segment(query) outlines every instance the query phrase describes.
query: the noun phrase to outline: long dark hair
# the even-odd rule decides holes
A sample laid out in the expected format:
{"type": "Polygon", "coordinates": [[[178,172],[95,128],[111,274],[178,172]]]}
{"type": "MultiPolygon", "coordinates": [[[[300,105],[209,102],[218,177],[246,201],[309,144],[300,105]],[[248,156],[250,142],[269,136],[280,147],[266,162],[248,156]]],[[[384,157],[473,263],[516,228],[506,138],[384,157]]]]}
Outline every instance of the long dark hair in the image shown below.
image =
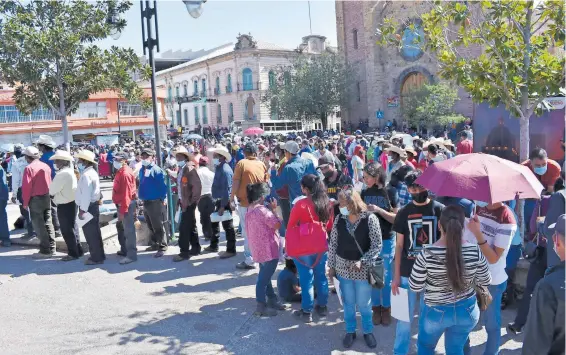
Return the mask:
{"type": "Polygon", "coordinates": [[[330,203],[329,199],[327,195],[325,187],[320,177],[312,174],[304,175],[301,181],[301,186],[305,188],[309,193],[315,207],[315,211],[318,217],[321,222],[327,222],[330,217],[330,208],[329,210],[330,203]]]}
{"type": "Polygon", "coordinates": [[[464,211],[462,207],[458,205],[450,205],[443,210],[439,221],[443,231],[446,242],[446,265],[448,280],[454,291],[460,292],[466,289],[466,283],[464,279],[465,273],[465,269],[462,251],[462,241],[465,217],[464,211]]]}

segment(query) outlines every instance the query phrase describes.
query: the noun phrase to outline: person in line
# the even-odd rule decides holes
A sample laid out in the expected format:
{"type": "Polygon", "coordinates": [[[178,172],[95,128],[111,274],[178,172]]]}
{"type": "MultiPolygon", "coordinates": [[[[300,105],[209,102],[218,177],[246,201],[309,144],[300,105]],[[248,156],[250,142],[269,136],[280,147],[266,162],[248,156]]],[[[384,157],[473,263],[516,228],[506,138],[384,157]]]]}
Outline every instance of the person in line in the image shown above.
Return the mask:
{"type": "Polygon", "coordinates": [[[406,165],[402,158],[406,160],[406,152],[402,149],[394,145],[392,145],[387,151],[389,156],[389,160],[387,170],[387,181],[391,180],[391,175],[402,166],[406,165]]]}
{"type": "MultiPolygon", "coordinates": [[[[399,294],[399,287],[406,288],[408,292],[409,304],[409,315],[412,321],[418,294],[409,288],[409,278],[416,258],[422,249],[435,243],[440,237],[438,229],[438,221],[444,206],[431,198],[427,189],[415,182],[420,175],[421,171],[411,171],[406,176],[404,181],[412,198],[412,202],[401,208],[397,213],[392,230],[396,232],[395,263],[394,274],[391,288],[394,295],[399,294]]],[[[411,322],[397,320],[394,350],[394,355],[409,354],[411,336],[411,322]]]]}
{"type": "MultiPolygon", "coordinates": [[[[214,177],[212,185],[212,194],[214,210],[220,217],[226,213],[231,215],[233,211],[230,206],[230,196],[232,188],[233,172],[229,164],[232,159],[232,157],[227,148],[220,146],[208,150],[208,152],[213,154],[213,164],[215,168],[214,177]]],[[[225,251],[219,254],[219,259],[224,259],[232,257],[236,255],[236,236],[232,218],[222,221],[222,226],[225,232],[227,242],[225,251]]],[[[212,230],[212,236],[209,248],[218,251],[218,246],[220,234],[219,222],[212,222],[211,226],[212,230]]]]}
{"type": "Polygon", "coordinates": [[[372,309],[373,313],[372,320],[374,325],[380,325],[389,326],[391,323],[391,295],[392,265],[395,254],[395,235],[391,228],[396,216],[398,209],[398,198],[395,189],[386,184],[387,175],[379,163],[374,162],[364,166],[364,181],[367,187],[362,191],[361,196],[369,211],[374,213],[378,218],[380,226],[382,238],[382,247],[380,256],[383,260],[384,266],[384,280],[385,286],[381,289],[372,289],[372,309]]]}
{"type": "MultiPolygon", "coordinates": [[[[404,181],[405,177],[409,172],[414,170],[410,166],[406,165],[399,168],[391,175],[391,179],[388,184],[388,187],[393,188],[395,191],[399,201],[398,208],[404,207],[405,205],[409,204],[412,200],[411,194],[408,191],[407,186],[404,181]]],[[[385,169],[383,165],[381,166],[385,169]]]]}
{"type": "Polygon", "coordinates": [[[276,270],[279,260],[279,256],[280,240],[278,231],[282,222],[274,213],[277,207],[277,201],[273,199],[267,203],[269,207],[265,207],[266,198],[269,194],[269,186],[265,183],[257,183],[247,185],[247,196],[249,204],[247,208],[245,223],[245,229],[248,236],[249,247],[255,262],[259,263],[259,272],[256,285],[256,298],[257,306],[255,315],[260,316],[275,316],[278,310],[284,310],[286,307],[280,303],[276,294],[273,288],[271,279],[276,270]]]}
{"type": "Polygon", "coordinates": [[[162,257],[167,249],[167,242],[163,225],[164,213],[163,209],[166,203],[167,184],[166,186],[163,170],[155,163],[155,152],[147,147],[142,152],[142,167],[139,173],[139,198],[143,201],[144,213],[144,217],[148,227],[151,232],[151,244],[145,251],[156,251],[154,258],[162,257]]]}
{"type": "Polygon", "coordinates": [[[324,141],[325,140],[319,139],[316,144],[317,150],[313,153],[314,157],[318,160],[322,157],[326,157],[327,159],[331,160],[333,159],[333,155],[330,151],[326,149],[326,145],[324,141]]]}
{"type": "Polygon", "coordinates": [[[196,210],[202,189],[201,185],[200,178],[197,172],[197,166],[190,158],[190,151],[181,146],[175,151],[177,163],[181,170],[177,172],[179,200],[181,210],[181,219],[179,227],[179,243],[180,253],[173,258],[173,262],[178,262],[188,260],[192,257],[200,254],[201,248],[198,236],[196,217],[196,210]]]}
{"type": "Polygon", "coordinates": [[[0,246],[7,247],[11,247],[10,234],[8,224],[8,218],[6,209],[9,198],[9,190],[6,173],[2,167],[0,167],[0,246]]]}
{"type": "Polygon", "coordinates": [[[368,282],[368,262],[381,253],[382,239],[381,231],[377,217],[369,211],[359,195],[353,188],[341,190],[338,195],[340,206],[341,214],[335,219],[330,237],[328,265],[330,278],[337,277],[343,302],[346,333],[343,339],[343,345],[346,349],[351,347],[356,338],[356,305],[361,315],[361,326],[366,345],[372,349],[378,345],[373,334],[372,312],[371,303],[372,287],[368,282]]]}
{"type": "Polygon", "coordinates": [[[78,182],[72,164],[74,160],[70,153],[64,150],[59,150],[49,159],[53,160],[55,169],[57,172],[49,188],[49,193],[57,208],[62,235],[65,241],[67,248],[67,255],[60,260],[65,261],[75,260],[83,256],[84,252],[80,243],[78,226],[76,222],[77,210],[77,205],[75,199],[78,182]]]}
{"type": "Polygon", "coordinates": [[[51,171],[48,165],[39,160],[40,153],[36,147],[29,146],[22,152],[28,164],[24,169],[22,180],[22,205],[24,209],[29,210],[31,220],[34,229],[40,242],[39,248],[39,252],[33,255],[33,258],[40,259],[51,258],[55,252],[55,238],[51,212],[51,200],[49,194],[49,187],[51,183],[51,171]]]}
{"type": "MultiPolygon", "coordinates": [[[[312,322],[312,311],[315,310],[320,317],[325,317],[327,314],[327,306],[329,290],[325,270],[326,261],[328,257],[326,253],[317,253],[293,258],[298,270],[302,296],[301,305],[301,309],[294,312],[294,315],[300,318],[306,323],[312,322]],[[317,295],[317,304],[314,308],[314,290],[313,285],[316,285],[317,295]]],[[[330,230],[333,222],[333,214],[331,206],[323,184],[318,175],[308,174],[301,178],[301,192],[307,197],[298,201],[292,208],[289,220],[288,228],[299,226],[306,223],[314,223],[318,222],[322,223],[326,231],[330,230]]]]}
{"type": "Polygon", "coordinates": [[[440,239],[419,253],[412,269],[409,282],[410,289],[414,292],[424,292],[424,305],[419,318],[418,355],[434,355],[436,346],[443,333],[445,337],[445,350],[447,354],[463,354],[464,345],[470,333],[476,325],[479,319],[480,313],[477,303],[474,285],[487,286],[491,283],[491,277],[486,259],[477,245],[462,240],[465,220],[463,208],[453,205],[445,207],[440,217],[438,229],[441,235],[440,239]]]}
{"type": "Polygon", "coordinates": [[[330,200],[334,207],[334,214],[336,217],[339,213],[339,204],[337,200],[337,196],[338,192],[346,186],[353,186],[352,179],[348,175],[344,174],[341,170],[337,169],[336,164],[334,160],[330,160],[326,157],[321,157],[318,162],[318,168],[324,176],[323,182],[326,187],[326,192],[330,200]]]}
{"type": "MultiPolygon", "coordinates": [[[[561,168],[557,162],[549,158],[545,150],[537,147],[530,152],[528,160],[522,163],[522,165],[527,166],[532,171],[548,193],[554,192],[554,185],[556,181],[560,176],[561,168]]],[[[530,217],[530,213],[525,212],[525,217],[527,221],[530,217]]]]}
{"type": "Polygon", "coordinates": [[[289,186],[289,199],[291,204],[295,203],[295,199],[300,196],[302,196],[301,180],[303,176],[310,174],[316,175],[316,170],[312,160],[308,159],[304,159],[297,155],[299,149],[298,144],[294,141],[289,141],[285,143],[285,154],[287,161],[279,176],[274,169],[271,172],[271,182],[274,190],[278,190],[285,186],[289,186]]]}
{"type": "Polygon", "coordinates": [[[525,337],[523,341],[522,355],[538,355],[543,354],[556,355],[565,353],[566,332],[564,324],[565,314],[565,276],[566,244],[565,235],[566,215],[562,214],[554,223],[548,225],[547,230],[552,233],[552,244],[561,262],[549,268],[546,273],[545,277],[538,282],[534,291],[525,329],[525,337]]]}
{"type": "Polygon", "coordinates": [[[351,159],[352,169],[352,179],[355,184],[363,181],[363,168],[365,164],[364,150],[362,146],[359,145],[354,148],[353,154],[351,159]]]}
{"type": "MultiPolygon", "coordinates": [[[[505,271],[508,277],[507,286],[505,291],[502,296],[502,310],[515,303],[516,292],[515,275],[519,259],[521,258],[522,252],[522,241],[523,239],[519,228],[517,228],[511,242],[510,248],[506,258],[506,266],[505,271]]],[[[511,208],[516,221],[518,221],[518,216],[514,209],[517,201],[513,200],[505,203],[511,208]]]]}
{"type": "Polygon", "coordinates": [[[277,287],[279,299],[290,303],[301,302],[302,300],[301,289],[298,277],[298,271],[296,266],[294,262],[291,258],[285,258],[285,267],[279,274],[277,280],[277,287]]]}
{"type": "MultiPolygon", "coordinates": [[[[209,159],[205,156],[201,156],[196,172],[199,178],[201,186],[200,196],[197,205],[200,215],[200,220],[205,240],[211,240],[212,236],[212,229],[210,216],[214,211],[214,203],[212,197],[212,186],[214,178],[214,173],[208,167],[209,159]]],[[[204,249],[207,252],[217,252],[218,250],[210,246],[204,249]]]]}
{"type": "Polygon", "coordinates": [[[29,211],[23,208],[22,201],[22,190],[21,192],[23,174],[25,168],[28,164],[24,155],[22,154],[23,146],[17,143],[14,148],[14,157],[12,163],[12,179],[11,183],[12,191],[11,203],[15,204],[17,203],[20,211],[19,221],[20,219],[24,222],[24,226],[27,230],[27,233],[22,237],[27,238],[32,238],[36,236],[30,217],[29,211]]]}
{"type": "Polygon", "coordinates": [[[258,148],[254,142],[247,142],[243,148],[245,158],[237,162],[234,173],[230,200],[235,202],[230,208],[234,210],[237,204],[234,198],[237,197],[238,207],[238,213],[240,220],[240,225],[243,226],[241,233],[244,239],[244,260],[236,265],[236,269],[248,270],[255,269],[254,261],[250,250],[245,227],[246,223],[245,221],[248,204],[247,189],[248,185],[267,181],[267,169],[264,163],[257,159],[258,148]]]}
{"type": "MultiPolygon", "coordinates": [[[[56,172],[54,162],[50,158],[55,154],[54,150],[57,146],[56,142],[48,135],[40,135],[36,143],[39,150],[41,154],[40,161],[46,164],[50,167],[51,171],[51,179],[53,180],[55,176],[56,172]]],[[[57,207],[53,200],[51,202],[51,209],[55,238],[62,237],[57,211],[57,207]]]]}
{"type": "MultiPolygon", "coordinates": [[[[478,245],[488,262],[492,280],[489,289],[493,299],[482,318],[487,332],[487,340],[484,355],[498,355],[501,337],[501,313],[502,295],[506,289],[508,276],[505,271],[507,254],[517,227],[515,218],[509,206],[502,202],[490,203],[476,200],[476,213],[470,220],[466,228],[471,232],[467,234],[468,241],[478,245]]],[[[468,354],[469,340],[464,348],[468,354]]]]}
{"type": "Polygon", "coordinates": [[[89,248],[90,257],[85,260],[85,265],[93,265],[102,264],[106,258],[102,238],[99,221],[100,212],[99,209],[99,202],[102,197],[100,189],[100,182],[98,173],[95,169],[96,163],[94,152],[87,150],[82,150],[75,156],[78,160],[77,166],[81,175],[77,187],[75,200],[79,210],[78,217],[85,220],[87,211],[93,218],[83,225],[82,229],[89,248]]]}
{"type": "Polygon", "coordinates": [[[136,233],[134,222],[136,217],[137,201],[136,178],[132,170],[128,164],[128,155],[124,152],[117,152],[114,157],[113,164],[115,175],[113,184],[112,199],[118,210],[118,221],[116,225],[120,247],[122,248],[116,253],[124,258],[119,263],[123,265],[131,263],[137,260],[136,233]]]}

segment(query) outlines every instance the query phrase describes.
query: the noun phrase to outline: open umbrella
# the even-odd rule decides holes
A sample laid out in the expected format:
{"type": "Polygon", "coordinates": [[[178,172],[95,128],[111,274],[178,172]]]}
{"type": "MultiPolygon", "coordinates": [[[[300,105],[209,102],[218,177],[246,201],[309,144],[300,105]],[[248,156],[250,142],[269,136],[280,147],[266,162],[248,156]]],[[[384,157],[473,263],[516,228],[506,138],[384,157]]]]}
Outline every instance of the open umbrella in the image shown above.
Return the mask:
{"type": "Polygon", "coordinates": [[[14,144],[10,143],[6,143],[1,145],[0,146],[0,151],[5,152],[14,152],[14,144]]]}
{"type": "Polygon", "coordinates": [[[488,154],[478,153],[460,155],[454,158],[434,163],[415,181],[439,196],[459,197],[491,203],[513,200],[517,196],[522,199],[529,198],[540,198],[543,186],[528,167],[488,154]]]}
{"type": "Polygon", "coordinates": [[[200,135],[195,133],[192,133],[185,136],[185,139],[187,139],[200,140],[204,138],[200,135]]]}
{"type": "Polygon", "coordinates": [[[264,133],[264,130],[258,127],[252,127],[247,129],[243,132],[244,134],[245,135],[260,135],[264,133]]]}

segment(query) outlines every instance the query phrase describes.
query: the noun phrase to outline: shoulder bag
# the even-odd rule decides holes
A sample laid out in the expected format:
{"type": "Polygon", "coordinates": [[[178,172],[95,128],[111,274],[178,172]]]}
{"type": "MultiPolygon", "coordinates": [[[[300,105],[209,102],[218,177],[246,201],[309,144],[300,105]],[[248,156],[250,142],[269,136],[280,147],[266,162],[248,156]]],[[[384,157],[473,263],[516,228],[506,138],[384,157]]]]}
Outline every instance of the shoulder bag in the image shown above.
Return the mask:
{"type": "MultiPolygon", "coordinates": [[[[539,230],[537,225],[537,230],[535,236],[532,240],[526,242],[522,250],[523,258],[531,263],[535,263],[539,262],[543,254],[544,245],[546,244],[546,240],[539,230]]],[[[539,201],[537,217],[541,217],[541,207],[542,201],[539,201]]]]}
{"type": "MultiPolygon", "coordinates": [[[[384,268],[383,259],[377,256],[375,258],[366,262],[366,266],[368,269],[368,283],[374,288],[382,289],[385,285],[384,278],[384,268]]],[[[354,240],[359,251],[363,258],[364,253],[356,239],[354,233],[347,227],[345,227],[349,230],[350,234],[354,240]]]]}

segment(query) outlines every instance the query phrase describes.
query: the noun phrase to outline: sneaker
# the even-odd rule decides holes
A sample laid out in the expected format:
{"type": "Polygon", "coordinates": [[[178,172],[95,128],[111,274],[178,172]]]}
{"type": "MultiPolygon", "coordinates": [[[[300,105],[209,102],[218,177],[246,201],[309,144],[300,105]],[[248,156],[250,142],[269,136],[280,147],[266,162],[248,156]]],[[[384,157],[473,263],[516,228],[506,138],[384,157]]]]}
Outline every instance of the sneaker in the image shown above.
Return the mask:
{"type": "Polygon", "coordinates": [[[125,257],[127,255],[126,252],[120,251],[119,251],[115,254],[117,254],[117,256],[125,257]]]}
{"type": "Polygon", "coordinates": [[[158,246],[155,244],[153,245],[151,245],[146,248],[145,251],[156,251],[158,250],[158,246]]]}
{"type": "Polygon", "coordinates": [[[310,323],[313,321],[312,317],[312,313],[308,312],[303,311],[305,310],[300,309],[293,312],[293,316],[294,315],[300,318],[306,323],[310,323]]]}
{"type": "Polygon", "coordinates": [[[61,261],[71,261],[76,260],[79,258],[70,255],[66,255],[61,258],[61,261]]]}
{"type": "Polygon", "coordinates": [[[268,300],[267,306],[276,310],[285,310],[287,307],[281,303],[275,298],[276,299],[268,300]]]}
{"type": "Polygon", "coordinates": [[[201,251],[200,246],[198,249],[192,248],[189,250],[188,254],[191,256],[195,256],[200,255],[201,251]]]}
{"type": "Polygon", "coordinates": [[[507,325],[507,330],[515,335],[518,335],[522,333],[522,327],[513,322],[507,325]]]}
{"type": "Polygon", "coordinates": [[[367,334],[364,334],[364,339],[366,343],[367,346],[372,349],[375,348],[376,348],[377,345],[376,340],[373,334],[371,333],[367,334]]]}
{"type": "Polygon", "coordinates": [[[380,325],[382,321],[382,307],[380,306],[373,306],[372,309],[373,314],[372,315],[372,323],[375,325],[380,325]]]}
{"type": "Polygon", "coordinates": [[[45,253],[37,252],[39,253],[34,253],[32,256],[33,259],[48,259],[53,257],[54,255],[54,253],[45,253]]]}
{"type": "Polygon", "coordinates": [[[164,255],[164,251],[160,250],[158,250],[154,255],[153,257],[155,258],[159,258],[163,256],[164,255]]]}
{"type": "Polygon", "coordinates": [[[345,348],[349,348],[353,345],[354,341],[356,338],[356,333],[346,333],[346,334],[343,339],[343,345],[345,348]]]}
{"type": "Polygon", "coordinates": [[[88,258],[89,259],[85,260],[84,264],[87,265],[97,265],[102,264],[105,262],[103,261],[93,261],[92,259],[88,258]]]}
{"type": "Polygon", "coordinates": [[[215,247],[209,246],[205,248],[204,247],[204,252],[209,253],[217,253],[218,251],[218,247],[215,247]]]}
{"type": "Polygon", "coordinates": [[[271,317],[277,315],[277,311],[274,309],[270,308],[264,303],[259,302],[258,301],[256,310],[254,313],[255,316],[264,317],[266,316],[271,317]]]}
{"type": "Polygon", "coordinates": [[[219,254],[219,256],[220,259],[225,259],[230,258],[236,256],[236,253],[234,252],[230,252],[226,251],[219,254]]]}
{"type": "Polygon", "coordinates": [[[328,313],[328,309],[327,306],[322,306],[316,305],[315,308],[315,310],[320,317],[326,317],[328,313]]]}
{"type": "Polygon", "coordinates": [[[178,262],[185,261],[190,259],[190,256],[181,254],[177,254],[179,255],[175,255],[173,259],[174,262],[178,262]]]}
{"type": "Polygon", "coordinates": [[[12,244],[11,241],[0,241],[0,246],[3,247],[11,247],[12,244]]]}
{"type": "Polygon", "coordinates": [[[384,326],[388,326],[390,325],[392,320],[391,317],[391,308],[389,307],[381,307],[381,324],[384,326]]]}
{"type": "Polygon", "coordinates": [[[255,266],[246,264],[245,261],[239,262],[241,263],[236,264],[236,268],[238,269],[245,270],[251,270],[256,268],[255,266]]]}
{"type": "Polygon", "coordinates": [[[123,265],[131,263],[135,261],[136,260],[133,260],[127,257],[123,258],[123,259],[119,261],[119,264],[123,265]]]}

